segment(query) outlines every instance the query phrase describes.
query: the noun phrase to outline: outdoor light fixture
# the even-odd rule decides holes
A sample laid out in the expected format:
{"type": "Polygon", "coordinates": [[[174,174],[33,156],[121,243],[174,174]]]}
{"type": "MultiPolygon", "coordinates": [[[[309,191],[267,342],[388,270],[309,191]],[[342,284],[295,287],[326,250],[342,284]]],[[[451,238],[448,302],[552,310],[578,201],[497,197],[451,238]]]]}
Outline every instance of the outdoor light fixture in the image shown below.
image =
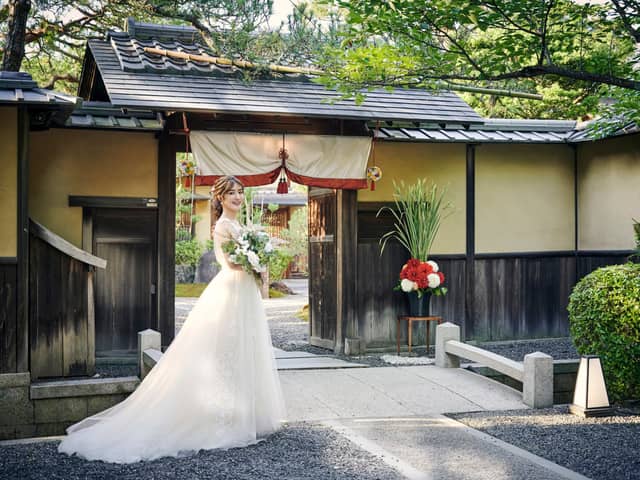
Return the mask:
{"type": "Polygon", "coordinates": [[[611,415],[612,411],[609,402],[603,373],[599,356],[586,355],[581,357],[575,388],[573,402],[569,407],[569,411],[576,415],[587,417],[611,415]]]}

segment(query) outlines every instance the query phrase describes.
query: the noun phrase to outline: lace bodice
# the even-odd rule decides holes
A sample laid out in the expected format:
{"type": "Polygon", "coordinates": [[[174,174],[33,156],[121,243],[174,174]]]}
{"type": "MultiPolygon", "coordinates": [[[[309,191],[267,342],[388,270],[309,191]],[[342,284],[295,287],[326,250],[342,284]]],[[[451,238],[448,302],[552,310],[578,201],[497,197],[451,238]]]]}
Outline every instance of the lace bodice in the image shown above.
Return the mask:
{"type": "Polygon", "coordinates": [[[222,245],[233,238],[237,238],[240,233],[241,227],[239,222],[225,217],[222,217],[217,220],[214,230],[214,250],[216,259],[222,268],[229,269],[233,268],[223,251],[222,245]]]}

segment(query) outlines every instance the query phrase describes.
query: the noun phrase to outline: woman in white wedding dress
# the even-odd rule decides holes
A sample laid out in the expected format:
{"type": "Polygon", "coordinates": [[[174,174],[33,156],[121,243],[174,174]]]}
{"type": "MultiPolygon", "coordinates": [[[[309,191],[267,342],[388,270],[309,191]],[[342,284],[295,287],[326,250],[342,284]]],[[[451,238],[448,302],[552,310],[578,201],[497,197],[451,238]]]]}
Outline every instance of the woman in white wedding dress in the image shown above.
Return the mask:
{"type": "Polygon", "coordinates": [[[239,233],[240,225],[236,219],[243,203],[243,185],[234,177],[222,177],[214,185],[214,202],[219,214],[214,233],[214,245],[216,257],[222,268],[201,295],[182,328],[157,364],[132,394],[121,403],[71,426],[57,449],[61,452],[78,455],[89,460],[100,460],[117,463],[128,463],[168,456],[179,456],[203,449],[240,447],[253,444],[277,430],[284,419],[284,406],[267,322],[258,287],[254,277],[230,262],[222,250],[222,244],[239,233]]]}

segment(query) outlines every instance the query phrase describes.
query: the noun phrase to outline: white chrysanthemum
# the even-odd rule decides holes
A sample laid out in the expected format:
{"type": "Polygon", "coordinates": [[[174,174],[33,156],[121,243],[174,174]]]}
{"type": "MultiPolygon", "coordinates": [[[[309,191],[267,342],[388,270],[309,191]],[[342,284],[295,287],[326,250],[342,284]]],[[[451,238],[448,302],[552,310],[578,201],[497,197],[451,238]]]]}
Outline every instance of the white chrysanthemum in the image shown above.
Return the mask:
{"type": "Polygon", "coordinates": [[[418,289],[417,283],[412,281],[408,279],[403,279],[401,282],[401,289],[405,292],[410,292],[418,289]]]}
{"type": "Polygon", "coordinates": [[[432,267],[434,273],[439,271],[439,268],[436,262],[431,260],[426,262],[428,264],[432,267]]]}
{"type": "Polygon", "coordinates": [[[265,244],[264,251],[266,253],[271,253],[273,251],[273,247],[270,241],[265,244]]]}
{"type": "Polygon", "coordinates": [[[434,273],[432,273],[427,276],[428,286],[430,288],[435,288],[439,286],[440,284],[440,276],[434,273]]]}
{"type": "Polygon", "coordinates": [[[259,258],[256,253],[252,251],[248,251],[246,255],[249,262],[256,271],[258,271],[261,267],[259,258]]]}

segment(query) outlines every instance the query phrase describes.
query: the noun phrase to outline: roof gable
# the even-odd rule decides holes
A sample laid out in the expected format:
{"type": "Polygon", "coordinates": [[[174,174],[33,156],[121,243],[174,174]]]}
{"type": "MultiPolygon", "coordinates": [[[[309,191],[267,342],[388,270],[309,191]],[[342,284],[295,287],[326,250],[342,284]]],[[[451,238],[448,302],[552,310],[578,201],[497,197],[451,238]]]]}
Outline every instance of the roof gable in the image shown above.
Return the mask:
{"type": "Polygon", "coordinates": [[[209,63],[154,55],[145,51],[145,47],[182,51],[199,55],[208,54],[207,50],[195,35],[194,29],[163,26],[130,22],[127,32],[110,33],[105,41],[90,41],[88,47],[96,63],[99,77],[103,81],[110,101],[114,106],[143,108],[161,111],[178,111],[276,115],[366,120],[397,120],[472,124],[484,121],[476,112],[456,95],[450,92],[437,93],[416,89],[396,89],[393,93],[383,90],[368,92],[366,100],[359,106],[352,100],[338,100],[338,94],[302,75],[280,75],[246,81],[236,67],[226,67],[209,63]]]}

